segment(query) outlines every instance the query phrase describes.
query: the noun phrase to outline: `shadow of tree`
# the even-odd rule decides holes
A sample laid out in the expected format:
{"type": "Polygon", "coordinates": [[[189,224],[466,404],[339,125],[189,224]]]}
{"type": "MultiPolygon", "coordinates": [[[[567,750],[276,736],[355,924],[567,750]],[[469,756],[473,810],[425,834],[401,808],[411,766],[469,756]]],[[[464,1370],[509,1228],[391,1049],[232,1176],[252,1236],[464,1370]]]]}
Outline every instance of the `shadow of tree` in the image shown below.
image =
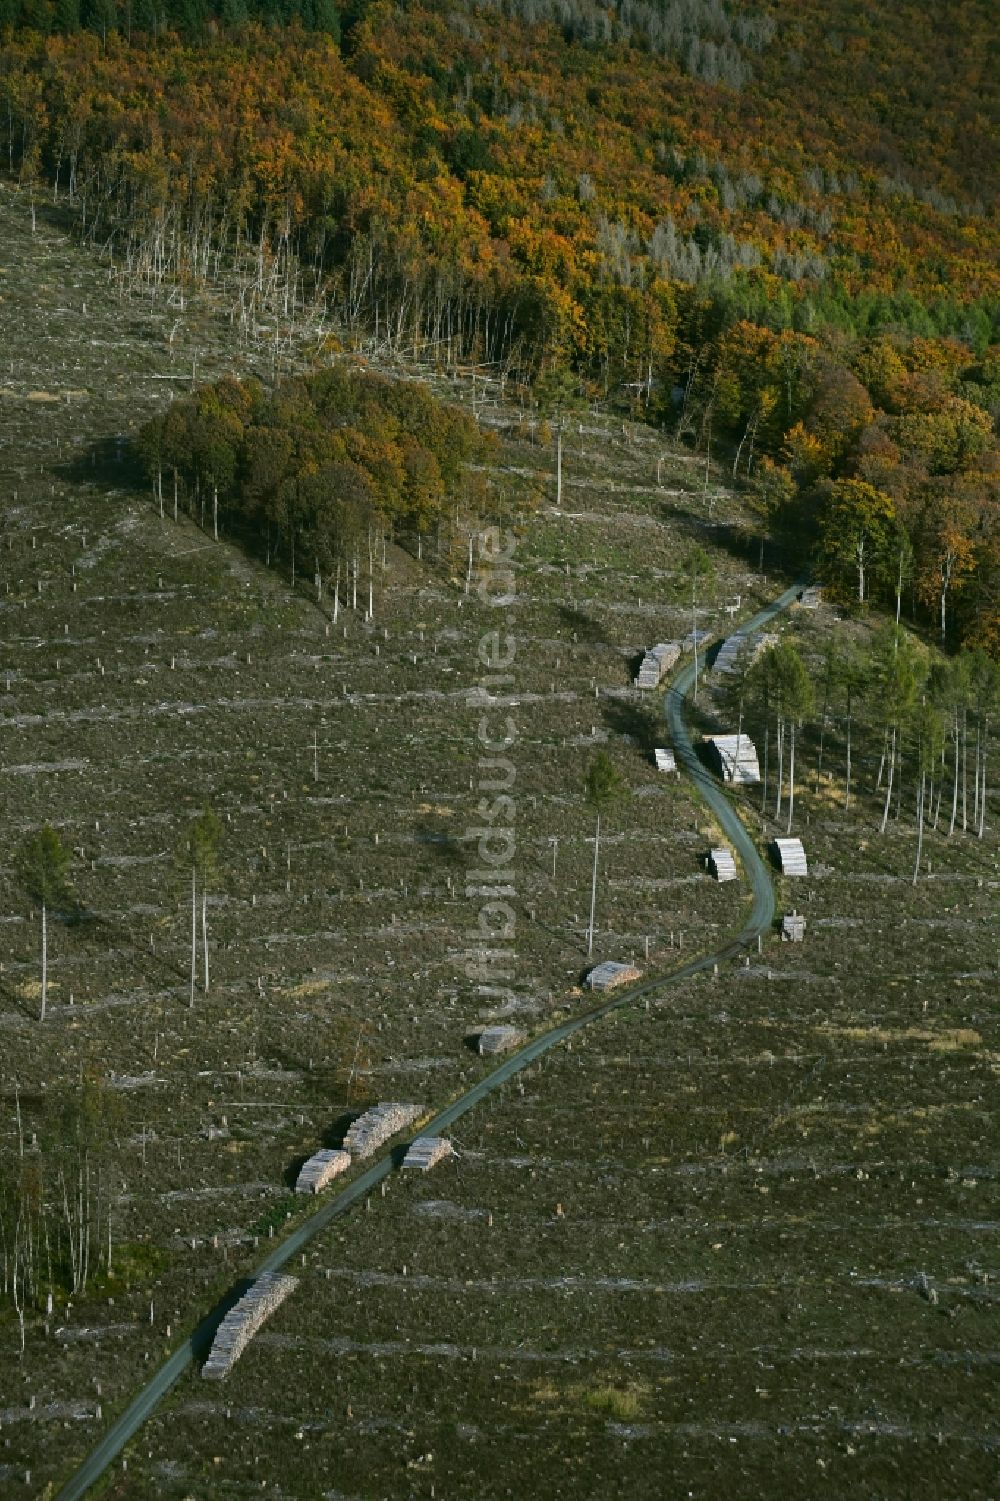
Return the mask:
{"type": "Polygon", "coordinates": [[[573,632],[577,640],[595,644],[605,644],[607,639],[603,627],[589,614],[575,606],[561,603],[557,608],[557,614],[562,624],[573,632]]]}
{"type": "Polygon", "coordinates": [[[107,434],[99,437],[88,444],[71,458],[53,465],[51,472],[65,482],[83,486],[91,485],[106,489],[133,489],[140,493],[149,494],[149,484],[136,445],[124,434],[107,434]]]}
{"type": "Polygon", "coordinates": [[[428,818],[422,818],[416,824],[414,830],[414,840],[444,863],[453,866],[463,865],[467,858],[466,848],[458,837],[442,823],[428,818]]]}
{"type": "Polygon", "coordinates": [[[650,706],[616,698],[605,701],[602,707],[602,717],[606,726],[612,733],[626,737],[650,760],[655,746],[663,743],[666,732],[662,719],[650,706]]]}

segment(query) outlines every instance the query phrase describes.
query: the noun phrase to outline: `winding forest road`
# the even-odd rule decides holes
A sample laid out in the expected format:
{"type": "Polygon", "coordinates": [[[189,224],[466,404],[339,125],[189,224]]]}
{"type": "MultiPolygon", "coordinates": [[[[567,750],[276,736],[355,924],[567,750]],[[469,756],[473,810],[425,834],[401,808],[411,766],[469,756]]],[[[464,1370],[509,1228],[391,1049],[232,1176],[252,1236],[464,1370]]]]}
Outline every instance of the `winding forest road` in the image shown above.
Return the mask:
{"type": "MultiPolygon", "coordinates": [[[[675,753],[739,854],[753,891],[753,908],[745,926],[725,944],[665,974],[616,994],[614,998],[581,1012],[530,1041],[421,1128],[421,1135],[440,1135],[474,1107],[540,1057],[587,1026],[618,1010],[734,955],[770,927],[774,914],[774,894],[770,875],[751,838],[722,789],[698,759],[683,717],[683,706],[694,677],[693,661],[680,672],[665,695],[665,712],[675,753]]],[[[190,1365],[208,1354],[216,1328],[227,1310],[259,1275],[281,1269],[313,1239],[362,1200],[402,1162],[406,1145],[394,1148],[336,1196],[326,1201],[260,1262],[251,1278],[243,1280],[212,1310],[131,1401],[60,1493],[56,1501],[78,1501],[100,1478],[190,1365]]],[[[790,605],[803,585],[796,583],[740,628],[747,632],[761,628],[790,605]]]]}

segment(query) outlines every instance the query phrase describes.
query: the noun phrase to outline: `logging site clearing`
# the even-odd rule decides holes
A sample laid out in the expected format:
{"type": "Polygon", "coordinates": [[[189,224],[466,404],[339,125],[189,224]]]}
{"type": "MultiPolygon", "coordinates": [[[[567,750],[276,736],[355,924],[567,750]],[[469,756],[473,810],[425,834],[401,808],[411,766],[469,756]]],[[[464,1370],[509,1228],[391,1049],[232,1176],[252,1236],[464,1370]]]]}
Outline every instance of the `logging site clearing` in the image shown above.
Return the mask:
{"type": "Polygon", "coordinates": [[[212,1385],[193,1363],[109,1467],[105,1494],[127,1496],[431,1497],[724,1495],[986,1497],[996,1494],[997,1240],[997,796],[990,785],[989,720],[970,706],[933,759],[885,713],[871,664],[846,692],[830,655],[877,663],[878,621],[811,594],[769,622],[766,651],[715,652],[796,577],[727,473],[626,412],[578,403],[554,432],[524,393],[483,371],[370,363],[459,406],[496,440],[428,534],[379,537],[337,602],[185,507],[162,514],[132,440],[172,397],[226,376],[288,379],[316,351],[239,341],[210,295],[121,296],[103,261],[5,187],[0,189],[2,753],[9,852],[0,863],[0,1255],[0,1491],[56,1497],[123,1408],[214,1307],[237,1300],[268,1253],[362,1168],[313,1157],[368,1140],[356,1121],[381,1103],[401,1111],[370,1151],[429,1144],[308,1243],[240,1322],[231,1312],[212,1385]],[[772,874],[776,920],[758,942],[659,988],[648,983],[726,945],[749,921],[752,885],[679,755],[670,766],[663,693],[698,659],[685,713],[701,766],[722,786],[772,874]],[[625,965],[644,992],[521,1069],[443,1134],[423,1127],[524,1043],[596,1004],[586,978],[599,965],[625,965]],[[47,828],[68,852],[73,901],[48,910],[43,978],[40,904],[27,892],[13,851],[47,828]],[[809,679],[800,709],[761,697],[757,664],[789,650],[809,679]],[[190,848],[210,811],[213,845],[192,903],[190,848]],[[499,974],[481,956],[500,927],[509,953],[499,974]],[[483,840],[506,832],[502,863],[483,840]]]}

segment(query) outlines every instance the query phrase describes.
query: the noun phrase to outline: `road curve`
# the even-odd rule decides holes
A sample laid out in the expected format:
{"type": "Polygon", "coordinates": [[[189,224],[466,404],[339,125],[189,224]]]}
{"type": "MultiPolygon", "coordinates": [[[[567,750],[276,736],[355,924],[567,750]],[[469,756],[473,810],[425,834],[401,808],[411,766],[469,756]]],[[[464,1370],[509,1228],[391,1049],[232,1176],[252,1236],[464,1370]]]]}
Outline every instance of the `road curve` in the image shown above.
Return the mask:
{"type": "MultiPolygon", "coordinates": [[[[683,705],[694,676],[693,661],[678,674],[665,695],[665,711],[676,755],[739,853],[755,899],[747,924],[726,944],[673,970],[621,992],[537,1036],[421,1127],[421,1134],[440,1134],[527,1066],[583,1028],[617,1010],[733,955],[771,926],[775,909],[771,878],[755,846],[724,792],[696,756],[683,715],[683,705]]],[[[199,1324],[128,1405],[57,1497],[57,1501],[78,1501],[95,1484],[191,1364],[206,1355],[221,1318],[258,1275],[281,1269],[332,1222],[344,1215],[399,1166],[406,1149],[402,1145],[389,1152],[333,1198],[325,1202],[259,1263],[253,1276],[240,1282],[199,1324]]],[[[759,629],[790,605],[803,585],[795,584],[741,628],[746,631],[759,629]]]]}

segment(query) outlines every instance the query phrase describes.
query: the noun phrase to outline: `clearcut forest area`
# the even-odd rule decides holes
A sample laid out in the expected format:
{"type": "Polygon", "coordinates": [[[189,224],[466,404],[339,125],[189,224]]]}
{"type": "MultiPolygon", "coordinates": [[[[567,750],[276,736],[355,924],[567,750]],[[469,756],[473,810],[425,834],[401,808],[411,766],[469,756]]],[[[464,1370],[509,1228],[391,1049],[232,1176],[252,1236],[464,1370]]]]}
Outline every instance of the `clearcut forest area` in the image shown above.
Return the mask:
{"type": "MultiPolygon", "coordinates": [[[[7,837],[0,865],[0,1346],[0,1490],[54,1497],[118,1411],[180,1340],[305,1212],[291,1188],[302,1160],[378,1099],[441,1106],[489,1069],[466,1041],[489,1020],[538,1031],[583,1006],[594,827],[583,778],[604,751],[628,789],[603,818],[593,957],[629,960],[652,975],[734,934],[749,912],[749,883],[716,884],[704,864],[720,833],[690,784],[655,771],[663,697],[631,686],[644,649],[691,632],[693,570],[698,627],[720,640],[790,583],[789,565],[728,471],[609,407],[578,403],[563,423],[561,505],[556,507],[556,433],[515,384],[400,364],[495,436],[434,531],[364,552],[358,596],[333,602],[273,557],[155,496],[131,440],[173,397],[229,374],[274,379],[274,348],[237,339],[225,305],[203,293],[123,297],[106,264],[55,217],[0,188],[0,483],[3,499],[0,747],[7,837]],[[466,886],[480,824],[482,638],[498,628],[515,641],[502,709],[513,725],[516,971],[504,1000],[480,997],[465,965],[482,898],[466,886]],[[14,850],[48,824],[70,851],[74,902],[48,914],[46,1015],[41,1020],[40,912],[24,885],[14,850]],[[205,911],[211,982],[204,990],[201,915],[192,1007],[189,831],[207,806],[222,826],[205,911]],[[468,551],[486,522],[515,538],[513,599],[497,607],[480,598],[468,551]]],[[[912,706],[892,719],[879,621],[824,600],[815,611],[795,606],[771,628],[804,662],[814,694],[796,735],[794,820],[810,875],[776,878],[778,911],[806,914],[805,942],[786,945],[776,930],[748,952],[621,1010],[531,1067],[455,1128],[455,1155],[426,1175],[396,1175],[289,1268],[300,1283],[219,1388],[191,1368],[110,1469],[109,1496],[453,1497],[654,1495],[991,1497],[997,1474],[997,852],[988,719],[970,698],[928,753],[912,706]],[[856,665],[850,701],[830,650],[856,665]],[[903,745],[890,791],[886,745],[903,745]]],[[[701,733],[742,728],[770,747],[769,785],[732,794],[761,850],[787,827],[789,708],[781,817],[775,817],[776,719],[754,676],[704,673],[691,719],[701,733]]]]}

